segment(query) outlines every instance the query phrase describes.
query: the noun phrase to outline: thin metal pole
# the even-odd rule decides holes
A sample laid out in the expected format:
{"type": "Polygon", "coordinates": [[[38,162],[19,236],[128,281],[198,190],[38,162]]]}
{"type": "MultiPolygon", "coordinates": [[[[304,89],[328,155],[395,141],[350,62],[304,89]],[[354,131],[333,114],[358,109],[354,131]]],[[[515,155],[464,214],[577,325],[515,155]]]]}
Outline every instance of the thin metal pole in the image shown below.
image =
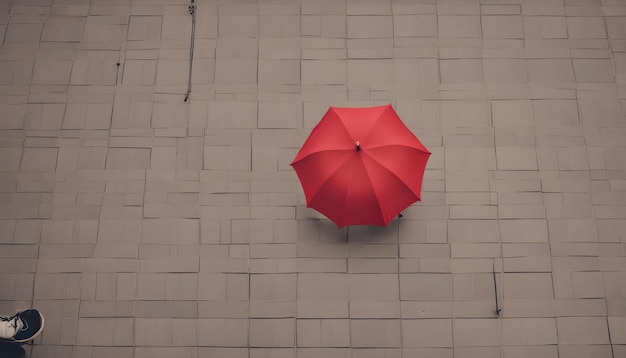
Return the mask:
{"type": "Polygon", "coordinates": [[[195,13],[196,7],[195,0],[191,0],[191,4],[189,6],[189,12],[192,17],[192,24],[191,33],[190,48],[189,63],[188,80],[188,84],[186,94],[184,100],[186,102],[188,101],[191,91],[192,72],[193,62],[194,47],[195,33],[195,18],[196,20],[195,13]]]}
{"type": "Polygon", "coordinates": [[[493,270],[492,268],[494,286],[495,300],[496,312],[499,316],[500,315],[501,309],[499,306],[498,299],[498,293],[496,276],[495,267],[495,258],[493,262],[492,261],[493,270]]]}

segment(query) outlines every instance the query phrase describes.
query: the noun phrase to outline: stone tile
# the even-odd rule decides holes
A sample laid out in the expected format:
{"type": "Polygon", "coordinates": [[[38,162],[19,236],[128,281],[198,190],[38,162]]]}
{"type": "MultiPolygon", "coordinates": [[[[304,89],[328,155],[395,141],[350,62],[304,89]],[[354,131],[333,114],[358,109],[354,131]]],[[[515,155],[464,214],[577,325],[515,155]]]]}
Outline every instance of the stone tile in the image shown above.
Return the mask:
{"type": "Polygon", "coordinates": [[[483,59],[483,70],[485,82],[495,82],[518,83],[524,83],[528,82],[528,67],[525,59],[483,59]]]}
{"type": "Polygon", "coordinates": [[[443,301],[452,300],[452,275],[448,274],[424,274],[417,273],[413,274],[400,274],[400,298],[404,301],[410,300],[421,301],[443,301]]]}
{"type": "Polygon", "coordinates": [[[453,326],[454,344],[461,347],[466,346],[496,346],[500,345],[500,337],[499,333],[500,329],[500,324],[499,320],[487,319],[457,319],[453,321],[453,326]]]}
{"type": "Polygon", "coordinates": [[[571,83],[575,82],[573,65],[569,59],[533,59],[528,60],[529,72],[529,81],[533,83],[571,83]]]}
{"type": "Polygon", "coordinates": [[[606,319],[603,317],[559,317],[556,319],[559,342],[561,344],[608,344],[608,333],[606,319]]]}
{"type": "Polygon", "coordinates": [[[426,356],[438,358],[451,358],[454,354],[454,350],[451,348],[404,348],[401,353],[405,355],[418,356],[424,355],[426,356]]]}
{"type": "Polygon", "coordinates": [[[487,114],[487,107],[485,102],[474,100],[469,100],[465,101],[440,101],[440,117],[443,126],[452,128],[457,127],[481,127],[487,124],[489,121],[487,114]]]}
{"type": "Polygon", "coordinates": [[[296,298],[297,276],[296,274],[256,274],[250,276],[250,300],[276,301],[294,301],[296,298]]]}
{"type": "Polygon", "coordinates": [[[614,76],[613,68],[609,59],[573,59],[574,72],[576,77],[576,82],[592,82],[596,83],[599,82],[613,82],[614,76]]]}
{"type": "Polygon", "coordinates": [[[294,319],[252,319],[250,322],[250,345],[257,347],[293,347],[295,343],[296,336],[295,338],[296,325],[294,319]]]}
{"type": "Polygon", "coordinates": [[[352,349],[350,352],[351,356],[357,358],[370,358],[383,356],[384,357],[393,358],[397,358],[401,357],[402,351],[401,349],[396,349],[392,348],[388,349],[367,348],[363,349],[352,349]]]}
{"type": "Polygon", "coordinates": [[[83,35],[80,41],[91,42],[106,42],[121,41],[124,39],[126,32],[126,26],[119,24],[93,23],[85,23],[83,30],[83,35]]]}
{"type": "Polygon", "coordinates": [[[391,60],[381,59],[377,60],[371,59],[366,60],[348,60],[347,75],[348,82],[354,84],[375,84],[392,83],[394,76],[393,63],[391,60]]]}
{"type": "Polygon", "coordinates": [[[389,16],[364,16],[361,15],[357,16],[348,16],[347,21],[347,34],[349,38],[376,38],[383,37],[385,38],[393,36],[393,19],[389,16]]]}
{"type": "Polygon", "coordinates": [[[132,342],[133,332],[132,318],[79,318],[78,323],[78,332],[76,340],[77,345],[98,345],[103,346],[126,345],[132,342]]]}
{"type": "Polygon", "coordinates": [[[345,358],[349,357],[350,350],[345,348],[298,348],[296,351],[297,356],[300,357],[311,358],[321,356],[329,357],[334,358],[345,358]]]}
{"type": "Polygon", "coordinates": [[[248,344],[248,337],[249,331],[247,319],[233,319],[211,318],[202,318],[197,320],[197,346],[210,347],[246,347],[248,344]]]}
{"type": "Polygon", "coordinates": [[[524,38],[524,28],[521,16],[508,15],[504,16],[488,15],[490,16],[481,16],[482,34],[484,38],[509,38],[507,39],[515,38],[517,39],[524,38]]]}
{"type": "Polygon", "coordinates": [[[568,36],[571,38],[607,38],[607,28],[603,17],[596,17],[586,16],[584,17],[567,17],[566,20],[568,36]]]}
{"type": "Polygon", "coordinates": [[[552,318],[516,318],[512,319],[504,319],[502,322],[502,345],[548,345],[558,343],[556,324],[556,320],[552,318]]]}
{"type": "Polygon", "coordinates": [[[297,347],[349,347],[350,343],[349,324],[349,320],[345,319],[339,320],[322,320],[300,319],[297,322],[297,347]]]}
{"type": "Polygon", "coordinates": [[[452,321],[448,319],[421,319],[417,320],[402,320],[402,341],[406,347],[453,347],[453,330],[452,321]]]}
{"type": "Polygon", "coordinates": [[[440,37],[458,37],[462,38],[481,37],[481,21],[480,16],[476,15],[438,15],[438,33],[440,37]]]}
{"type": "Polygon", "coordinates": [[[532,102],[527,100],[499,100],[491,102],[491,108],[492,118],[494,126],[503,127],[531,127],[534,123],[532,102]]]}
{"type": "Polygon", "coordinates": [[[253,84],[257,82],[257,65],[255,60],[240,58],[218,58],[215,62],[215,83],[220,84],[238,85],[245,84],[253,84]]]}
{"type": "Polygon", "coordinates": [[[396,37],[430,37],[437,36],[437,16],[434,14],[399,14],[393,16],[393,23],[394,29],[392,34],[396,37]]]}
{"type": "Polygon", "coordinates": [[[347,1],[346,6],[346,10],[348,15],[359,15],[376,14],[389,15],[391,12],[391,5],[387,2],[379,3],[375,1],[347,1]]]}
{"type": "MultiPolygon", "coordinates": [[[[348,276],[345,274],[321,273],[300,273],[298,276],[297,286],[298,292],[298,300],[326,301],[327,300],[347,300],[348,296],[348,276]]],[[[355,287],[355,289],[360,289],[363,287],[355,287]]]]}
{"type": "Polygon", "coordinates": [[[251,14],[220,14],[218,18],[218,37],[254,37],[258,36],[259,26],[259,16],[251,14]]]}
{"type": "Polygon", "coordinates": [[[626,38],[626,20],[622,17],[614,17],[612,16],[605,19],[607,30],[608,35],[610,39],[622,39],[626,38]]]}
{"type": "MultiPolygon", "coordinates": [[[[157,61],[156,76],[156,80],[152,77],[154,72],[154,65],[152,61],[147,62],[139,69],[138,63],[131,63],[131,70],[137,71],[134,73],[130,72],[129,76],[134,75],[133,78],[141,78],[142,81],[151,82],[155,81],[156,85],[186,85],[188,81],[188,60],[168,59],[160,59],[157,61]]],[[[205,71],[194,71],[192,79],[192,83],[211,83],[214,81],[215,67],[215,60],[211,59],[198,59],[194,61],[194,67],[198,67],[208,69],[205,71]]]]}
{"type": "Polygon", "coordinates": [[[70,76],[70,84],[75,85],[114,85],[116,82],[118,69],[115,61],[107,60],[101,60],[97,59],[89,60],[84,60],[75,60],[72,65],[72,70],[70,76]]]}
{"type": "Polygon", "coordinates": [[[478,59],[448,59],[444,60],[440,60],[440,77],[442,83],[468,83],[483,82],[483,69],[482,60],[478,59]]]}
{"type": "Polygon", "coordinates": [[[399,301],[378,301],[380,302],[372,301],[355,301],[349,306],[350,318],[359,319],[385,319],[400,318],[401,314],[401,307],[399,301]]]}
{"type": "Polygon", "coordinates": [[[508,147],[498,147],[496,150],[497,165],[499,170],[538,170],[536,149],[532,148],[508,147]]]}
{"type": "Polygon", "coordinates": [[[27,104],[25,109],[23,127],[24,129],[37,130],[59,130],[61,127],[66,107],[64,104],[56,103],[34,103],[32,104],[27,104]]]}
{"type": "Polygon", "coordinates": [[[258,111],[258,128],[297,128],[302,122],[302,108],[298,103],[286,102],[259,102],[258,111]]]}
{"type": "Polygon", "coordinates": [[[529,38],[540,38],[544,39],[555,38],[567,38],[568,34],[566,22],[567,18],[560,16],[523,16],[524,37],[529,38]]]}
{"type": "Polygon", "coordinates": [[[139,346],[187,346],[194,345],[196,341],[196,326],[192,320],[186,319],[175,319],[169,318],[165,319],[137,318],[135,321],[135,344],[139,346]]]}
{"type": "Polygon", "coordinates": [[[561,345],[558,351],[559,355],[565,355],[585,357],[591,357],[595,356],[602,357],[609,357],[612,355],[611,350],[609,345],[583,345],[578,344],[574,345],[561,345]]]}
{"type": "Polygon", "coordinates": [[[286,37],[296,37],[300,35],[300,30],[301,26],[300,21],[300,16],[289,14],[270,14],[259,16],[259,37],[273,37],[277,38],[286,37]]]}
{"type": "MultiPolygon", "coordinates": [[[[157,60],[137,60],[129,60],[125,61],[123,70],[122,83],[126,85],[154,85],[156,80],[157,60]]],[[[163,79],[163,73],[160,78],[163,79]]],[[[166,65],[162,63],[164,67],[166,65]]]]}
{"type": "Polygon", "coordinates": [[[505,275],[503,280],[504,294],[504,298],[517,299],[549,299],[554,297],[552,278],[549,273],[529,273],[527,274],[511,273],[505,275]],[[532,284],[528,283],[532,280],[532,284]]]}
{"type": "Polygon", "coordinates": [[[90,103],[92,104],[71,104],[67,105],[63,122],[63,129],[93,129],[97,130],[104,129],[109,129],[111,125],[112,106],[109,104],[90,103]]]}
{"type": "Polygon", "coordinates": [[[500,225],[502,232],[502,242],[548,242],[548,228],[546,220],[501,220],[500,225]]]}
{"type": "Polygon", "coordinates": [[[106,168],[111,169],[134,169],[141,168],[146,169],[150,167],[150,154],[151,150],[148,148],[110,148],[108,151],[106,161],[106,168]]]}
{"type": "Polygon", "coordinates": [[[33,71],[32,84],[49,85],[65,85],[69,84],[72,65],[72,61],[62,60],[51,60],[47,61],[35,61],[33,71]]]}
{"type": "Polygon", "coordinates": [[[552,127],[573,126],[577,126],[579,122],[578,113],[576,106],[576,102],[572,100],[533,100],[533,111],[535,120],[535,124],[539,127],[552,127]]]}
{"type": "Polygon", "coordinates": [[[54,171],[56,167],[56,164],[58,149],[54,148],[24,148],[22,155],[20,170],[23,171],[54,171]]]}
{"type": "Polygon", "coordinates": [[[301,80],[303,85],[318,84],[330,85],[346,83],[348,77],[347,64],[346,60],[303,60],[301,63],[301,80]]]}
{"type": "Polygon", "coordinates": [[[348,276],[349,286],[349,296],[350,300],[359,301],[390,301],[397,300],[399,296],[399,292],[397,275],[383,274],[352,274],[348,276]]]}
{"type": "Polygon", "coordinates": [[[38,43],[41,37],[43,25],[41,24],[12,23],[7,26],[4,42],[6,44],[29,44],[38,43]]]}
{"type": "Polygon", "coordinates": [[[258,80],[259,84],[270,84],[274,85],[285,84],[299,84],[301,76],[300,65],[300,61],[296,60],[277,60],[259,60],[259,73],[258,80]]]}
{"type": "Polygon", "coordinates": [[[46,23],[43,25],[43,29],[41,33],[41,42],[79,42],[82,34],[83,24],[77,21],[78,22],[56,23],[46,23]]]}
{"type": "Polygon", "coordinates": [[[405,330],[401,328],[401,324],[400,320],[362,320],[356,319],[350,321],[351,347],[373,348],[394,347],[400,347],[401,341],[408,341],[400,336],[405,330]]]}
{"type": "MultiPolygon", "coordinates": [[[[131,16],[129,20],[128,32],[127,39],[131,41],[138,41],[159,40],[160,38],[163,18],[160,16],[131,16]]],[[[177,21],[177,26],[179,29],[179,33],[183,32],[180,28],[182,21],[177,21]]],[[[171,16],[167,16],[167,20],[173,20],[171,16]]]]}

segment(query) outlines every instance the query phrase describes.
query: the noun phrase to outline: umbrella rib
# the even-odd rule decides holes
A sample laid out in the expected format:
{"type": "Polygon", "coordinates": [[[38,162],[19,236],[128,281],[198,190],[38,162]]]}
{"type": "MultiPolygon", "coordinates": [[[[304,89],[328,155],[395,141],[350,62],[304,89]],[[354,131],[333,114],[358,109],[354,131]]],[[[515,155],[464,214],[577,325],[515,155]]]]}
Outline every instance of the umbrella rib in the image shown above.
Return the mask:
{"type": "Polygon", "coordinates": [[[380,144],[378,145],[371,146],[367,149],[372,150],[381,148],[394,147],[403,147],[412,149],[424,154],[433,154],[425,148],[420,148],[416,146],[413,146],[405,144],[380,144]]]}
{"type": "MultiPolygon", "coordinates": [[[[368,155],[368,158],[370,158],[372,163],[380,166],[390,173],[394,177],[407,188],[412,195],[413,196],[412,201],[421,200],[420,195],[415,193],[407,183],[398,176],[395,172],[391,170],[386,166],[382,164],[377,160],[368,155]]],[[[391,221],[393,217],[389,218],[385,217],[382,209],[380,200],[377,200],[377,202],[380,214],[380,217],[382,217],[385,223],[385,227],[388,223],[387,220],[391,221]]],[[[376,188],[371,181],[370,177],[368,175],[368,180],[370,181],[374,195],[378,198],[378,192],[376,188]]],[[[365,166],[365,170],[369,172],[368,166],[365,166]]],[[[396,215],[395,211],[393,215],[396,215]]]]}
{"type": "Polygon", "coordinates": [[[384,114],[391,109],[391,110],[395,115],[395,112],[390,104],[383,107],[386,107],[379,115],[371,126],[367,135],[364,141],[364,142],[368,140],[370,135],[377,126],[378,123],[385,118],[384,114]]]}
{"type": "MultiPolygon", "coordinates": [[[[323,187],[328,184],[331,179],[336,173],[336,172],[326,178],[321,185],[319,185],[318,189],[311,197],[307,202],[307,207],[312,207],[321,212],[320,209],[316,208],[314,204],[313,204],[319,193],[323,191],[323,187]]],[[[329,150],[322,150],[311,154],[304,158],[300,159],[302,160],[310,157],[310,155],[314,155],[321,152],[332,151],[337,151],[336,150],[329,150]]],[[[351,159],[347,157],[342,163],[337,166],[340,167],[351,159]]],[[[341,213],[342,211],[341,219],[343,219],[343,214],[345,206],[345,201],[344,199],[341,213]]],[[[344,194],[347,198],[347,189],[344,194]]]]}
{"type": "Polygon", "coordinates": [[[333,112],[337,115],[337,119],[340,124],[341,122],[341,127],[343,128],[345,133],[348,137],[352,139],[353,138],[352,134],[342,119],[340,115],[336,112],[333,112]]]}
{"type": "MultiPolygon", "coordinates": [[[[384,168],[401,182],[408,188],[411,189],[410,185],[406,183],[406,181],[401,178],[390,168],[382,163],[371,155],[367,155],[371,160],[379,165],[384,168]]],[[[428,152],[422,152],[421,150],[411,147],[407,147],[409,148],[417,151],[423,154],[429,155],[432,153],[428,152]]],[[[395,145],[386,145],[377,147],[373,148],[370,148],[370,150],[377,148],[381,148],[386,147],[393,146],[395,145]]],[[[420,200],[420,195],[416,193],[416,197],[420,200]]],[[[412,189],[411,191],[415,194],[412,189]]]]}
{"type": "Polygon", "coordinates": [[[320,153],[329,152],[350,152],[354,150],[352,147],[349,149],[338,149],[328,148],[317,150],[313,152],[309,153],[305,156],[301,158],[300,158],[296,161],[292,162],[292,165],[312,156],[320,153]]]}
{"type": "MultiPolygon", "coordinates": [[[[378,195],[378,193],[371,179],[370,175],[366,175],[368,181],[373,192],[376,197],[376,202],[380,216],[381,218],[383,214],[383,212],[378,195]]],[[[363,166],[365,170],[369,174],[368,166],[363,162],[363,166]]],[[[367,156],[373,161],[377,163],[379,162],[370,157],[372,156],[367,156]]],[[[387,169],[388,170],[389,169],[385,167],[385,169],[387,169]]],[[[385,221],[385,218],[382,219],[385,221]]]]}

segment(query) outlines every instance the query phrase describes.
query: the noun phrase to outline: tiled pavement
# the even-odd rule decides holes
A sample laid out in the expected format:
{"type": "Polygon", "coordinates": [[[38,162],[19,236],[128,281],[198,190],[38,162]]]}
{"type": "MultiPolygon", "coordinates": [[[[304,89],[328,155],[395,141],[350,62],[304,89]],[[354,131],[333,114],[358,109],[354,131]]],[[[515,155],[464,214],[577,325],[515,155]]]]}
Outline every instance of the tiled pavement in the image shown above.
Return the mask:
{"type": "Polygon", "coordinates": [[[198,0],[191,98],[185,103],[191,23],[187,0],[3,0],[0,7],[0,311],[5,314],[33,306],[46,314],[46,330],[28,350],[28,357],[90,358],[113,357],[326,358],[491,357],[601,358],[626,357],[626,2],[615,0],[198,0]],[[364,106],[390,103],[433,153],[426,171],[422,202],[412,206],[388,228],[353,227],[340,230],[305,206],[304,196],[289,162],[328,106],[364,106]],[[501,314],[495,314],[494,270],[501,314]]]}

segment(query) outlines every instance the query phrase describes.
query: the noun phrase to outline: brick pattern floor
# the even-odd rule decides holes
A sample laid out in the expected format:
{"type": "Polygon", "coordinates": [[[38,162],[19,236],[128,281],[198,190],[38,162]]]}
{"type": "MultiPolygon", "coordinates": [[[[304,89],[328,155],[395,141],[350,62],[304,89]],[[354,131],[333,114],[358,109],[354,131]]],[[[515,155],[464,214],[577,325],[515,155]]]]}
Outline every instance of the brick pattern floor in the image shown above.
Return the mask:
{"type": "Polygon", "coordinates": [[[46,330],[27,351],[30,358],[170,357],[271,358],[409,358],[560,357],[599,358],[626,357],[626,3],[622,0],[197,0],[191,97],[185,103],[192,24],[187,0],[3,0],[0,11],[0,314],[35,306],[46,315],[46,330]],[[371,106],[390,103],[432,153],[425,175],[422,201],[410,207],[387,228],[355,227],[340,229],[305,205],[304,195],[290,162],[328,106],[371,106]]]}

